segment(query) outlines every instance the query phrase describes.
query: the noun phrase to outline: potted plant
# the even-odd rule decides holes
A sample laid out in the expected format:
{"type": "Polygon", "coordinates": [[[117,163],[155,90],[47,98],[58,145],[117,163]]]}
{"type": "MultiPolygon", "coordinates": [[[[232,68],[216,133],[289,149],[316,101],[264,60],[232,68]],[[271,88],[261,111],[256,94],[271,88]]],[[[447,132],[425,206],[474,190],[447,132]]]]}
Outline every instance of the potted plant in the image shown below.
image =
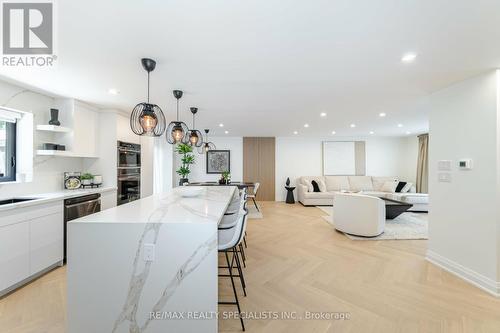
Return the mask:
{"type": "Polygon", "coordinates": [[[192,146],[182,143],[176,146],[176,152],[183,157],[181,159],[181,164],[180,168],[175,172],[182,177],[180,178],[179,185],[181,186],[188,181],[188,176],[190,173],[190,165],[194,164],[195,160],[193,153],[192,155],[193,150],[192,146]]]}
{"type": "Polygon", "coordinates": [[[92,184],[93,176],[91,173],[83,173],[80,177],[80,178],[82,185],[90,185],[92,184]]]}
{"type": "Polygon", "coordinates": [[[220,184],[230,184],[230,173],[227,171],[223,172],[222,171],[221,178],[219,181],[220,184]]]}

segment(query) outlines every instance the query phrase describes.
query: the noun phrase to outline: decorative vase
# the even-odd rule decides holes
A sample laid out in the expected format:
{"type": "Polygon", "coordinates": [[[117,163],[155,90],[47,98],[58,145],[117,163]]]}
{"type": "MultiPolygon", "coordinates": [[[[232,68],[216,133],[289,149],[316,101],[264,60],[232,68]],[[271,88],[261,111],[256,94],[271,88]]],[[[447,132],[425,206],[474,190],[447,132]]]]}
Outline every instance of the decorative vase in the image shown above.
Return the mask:
{"type": "Polygon", "coordinates": [[[286,184],[286,186],[290,186],[290,179],[291,178],[287,177],[286,184]]]}
{"type": "Polygon", "coordinates": [[[189,183],[189,182],[188,178],[181,178],[179,181],[179,186],[184,186],[185,183],[189,183]]]}
{"type": "Polygon", "coordinates": [[[92,179],[85,179],[81,180],[82,185],[91,185],[92,183],[92,179]]]}
{"type": "Polygon", "coordinates": [[[59,110],[57,109],[50,109],[50,112],[51,118],[49,122],[49,126],[50,125],[60,126],[60,121],[59,123],[58,116],[59,110]]]}
{"type": "Polygon", "coordinates": [[[221,185],[225,185],[226,184],[226,180],[223,178],[222,177],[219,181],[220,186],[221,185]]]}

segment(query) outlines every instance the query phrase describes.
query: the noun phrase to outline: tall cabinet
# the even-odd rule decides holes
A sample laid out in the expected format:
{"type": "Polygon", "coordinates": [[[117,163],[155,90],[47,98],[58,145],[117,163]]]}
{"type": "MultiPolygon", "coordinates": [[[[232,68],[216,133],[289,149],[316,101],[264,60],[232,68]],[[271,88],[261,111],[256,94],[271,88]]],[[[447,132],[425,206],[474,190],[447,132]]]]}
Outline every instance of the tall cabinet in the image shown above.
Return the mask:
{"type": "Polygon", "coordinates": [[[275,201],[275,137],[243,137],[243,180],[247,182],[259,182],[260,186],[257,197],[257,200],[266,201],[275,201]]]}

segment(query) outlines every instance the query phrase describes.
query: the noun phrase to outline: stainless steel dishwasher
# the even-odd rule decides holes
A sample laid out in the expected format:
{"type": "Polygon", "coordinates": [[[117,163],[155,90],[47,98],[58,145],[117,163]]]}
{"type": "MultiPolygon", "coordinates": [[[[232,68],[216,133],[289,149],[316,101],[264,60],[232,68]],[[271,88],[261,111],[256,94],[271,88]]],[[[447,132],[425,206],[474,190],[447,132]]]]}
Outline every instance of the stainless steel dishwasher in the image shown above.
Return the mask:
{"type": "Polygon", "coordinates": [[[64,261],[66,261],[67,235],[67,222],[72,220],[92,214],[101,211],[101,203],[100,194],[90,194],[92,195],[87,195],[64,200],[64,261]]]}

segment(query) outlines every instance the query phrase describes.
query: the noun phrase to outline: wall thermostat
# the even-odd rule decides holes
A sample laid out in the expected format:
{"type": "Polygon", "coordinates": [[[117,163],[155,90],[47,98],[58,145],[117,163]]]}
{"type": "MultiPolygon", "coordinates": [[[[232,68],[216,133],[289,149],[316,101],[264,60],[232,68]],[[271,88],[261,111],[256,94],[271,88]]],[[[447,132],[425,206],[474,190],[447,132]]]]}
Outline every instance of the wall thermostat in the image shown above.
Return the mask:
{"type": "Polygon", "coordinates": [[[465,170],[469,170],[472,169],[472,160],[470,159],[462,159],[461,161],[460,159],[458,163],[459,169],[465,170]]]}

